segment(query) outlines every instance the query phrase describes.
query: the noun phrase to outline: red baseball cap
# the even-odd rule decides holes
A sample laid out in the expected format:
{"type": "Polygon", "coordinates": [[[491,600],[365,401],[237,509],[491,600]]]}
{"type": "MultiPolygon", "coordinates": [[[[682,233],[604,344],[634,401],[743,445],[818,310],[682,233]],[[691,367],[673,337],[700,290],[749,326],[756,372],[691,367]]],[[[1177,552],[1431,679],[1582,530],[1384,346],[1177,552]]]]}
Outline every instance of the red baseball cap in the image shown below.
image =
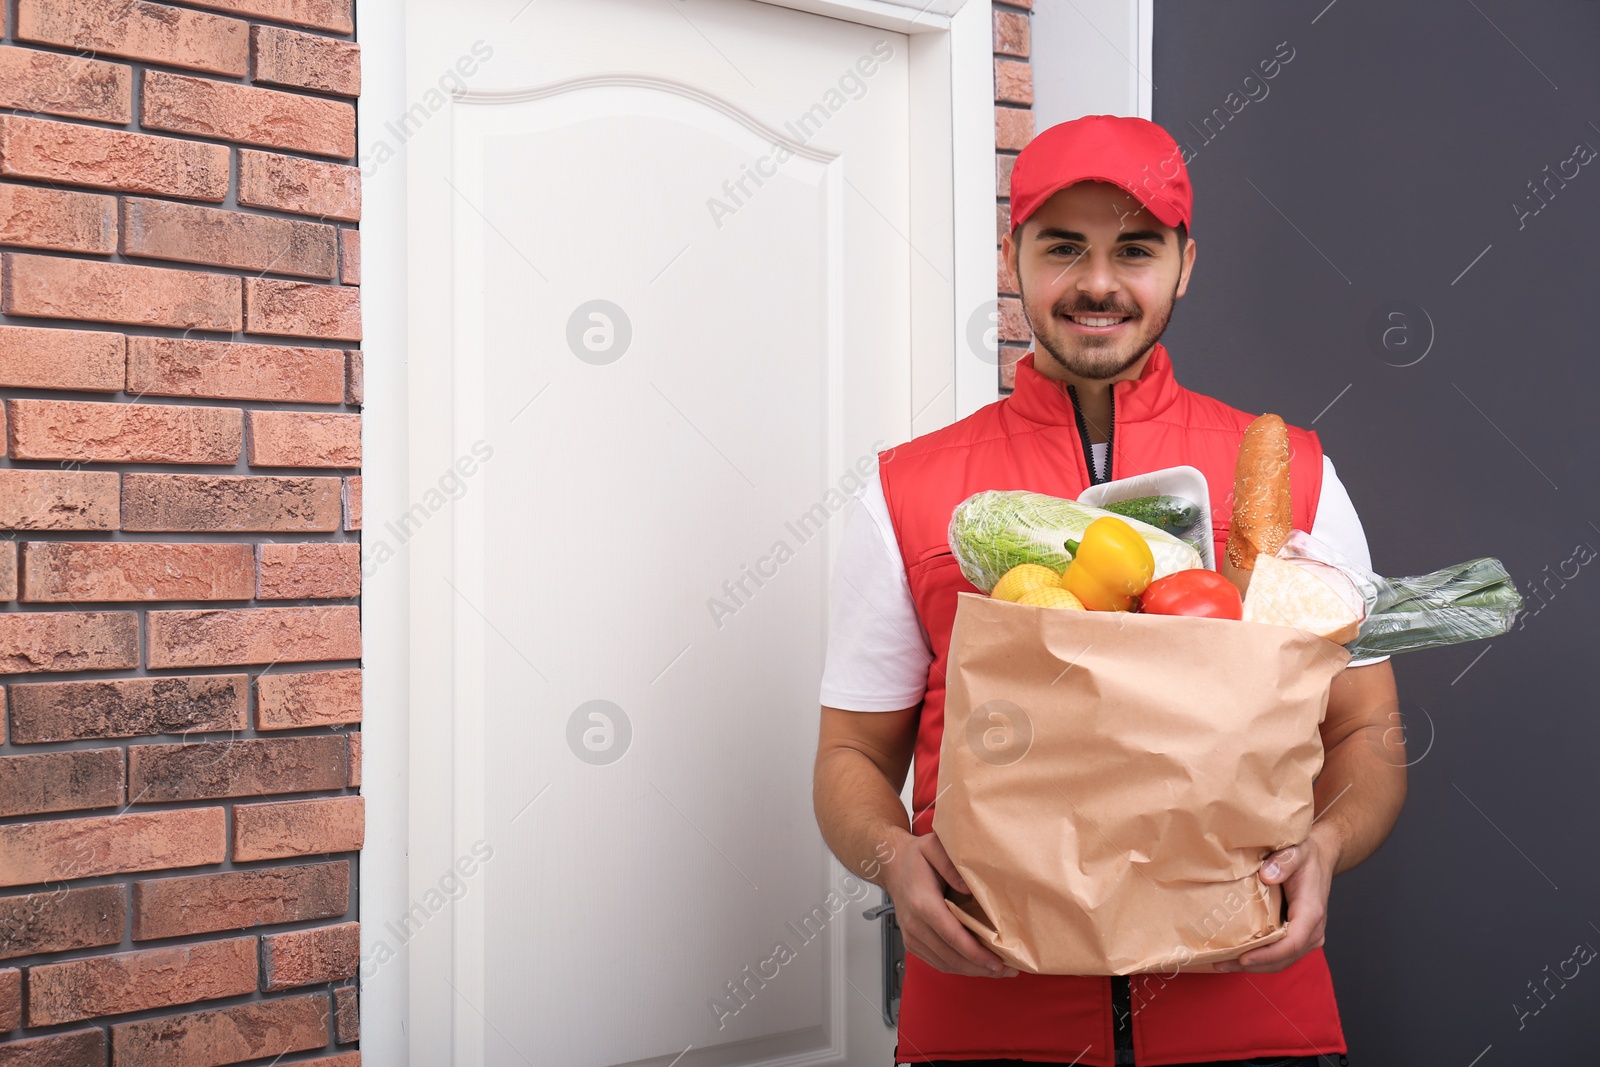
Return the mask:
{"type": "Polygon", "coordinates": [[[1139,200],[1165,226],[1189,225],[1192,208],[1192,190],[1179,146],[1167,131],[1147,119],[1125,116],[1091,115],[1046,128],[1024,147],[1014,163],[1010,187],[1012,233],[1054,193],[1083,180],[1099,180],[1118,185],[1139,200]]]}

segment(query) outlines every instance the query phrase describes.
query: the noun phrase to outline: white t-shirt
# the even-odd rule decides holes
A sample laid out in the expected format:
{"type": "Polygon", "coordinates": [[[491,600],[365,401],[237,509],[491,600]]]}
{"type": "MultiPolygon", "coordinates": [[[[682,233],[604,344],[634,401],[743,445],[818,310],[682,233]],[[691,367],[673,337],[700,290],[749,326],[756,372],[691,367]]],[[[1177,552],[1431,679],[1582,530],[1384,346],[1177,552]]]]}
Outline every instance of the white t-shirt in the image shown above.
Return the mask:
{"type": "MultiPolygon", "coordinates": [[[[832,579],[827,650],[821,688],[821,705],[851,711],[896,711],[920,703],[934,652],[918,617],[879,477],[871,476],[857,496],[857,502],[846,523],[832,579]]],[[[1369,547],[1355,508],[1325,453],[1322,488],[1310,535],[1365,569],[1371,570],[1369,547]]],[[[1093,444],[1095,467],[1103,470],[1105,443],[1093,444]]],[[[1362,666],[1388,659],[1388,655],[1351,660],[1349,666],[1362,666]]]]}

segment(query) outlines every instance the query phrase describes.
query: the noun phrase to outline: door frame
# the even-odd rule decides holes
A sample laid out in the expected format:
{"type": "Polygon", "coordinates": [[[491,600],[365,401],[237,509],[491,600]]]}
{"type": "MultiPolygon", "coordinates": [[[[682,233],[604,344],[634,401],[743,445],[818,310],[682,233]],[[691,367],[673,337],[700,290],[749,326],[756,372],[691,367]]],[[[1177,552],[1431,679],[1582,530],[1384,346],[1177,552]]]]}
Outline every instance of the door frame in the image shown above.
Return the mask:
{"type": "MultiPolygon", "coordinates": [[[[968,349],[967,323],[998,298],[994,255],[996,182],[993,89],[991,0],[751,0],[906,33],[910,37],[911,223],[918,249],[948,269],[914,274],[912,347],[918,359],[945,363],[933,375],[948,382],[932,398],[916,398],[937,426],[964,416],[998,398],[998,369],[968,349]]],[[[433,882],[412,866],[414,835],[425,820],[412,820],[415,786],[428,781],[426,754],[411,750],[412,727],[437,710],[411,707],[412,557],[404,545],[385,563],[363,562],[363,654],[362,795],[367,799],[365,844],[359,858],[359,914],[361,921],[360,1041],[371,1062],[406,1066],[412,1047],[440,1047],[433,1035],[451,1026],[451,1012],[411,1012],[410,949],[387,932],[433,882]],[[386,945],[396,953],[387,961],[380,949],[386,945]]],[[[362,509],[381,521],[403,515],[419,494],[410,460],[411,419],[429,405],[407,358],[407,183],[404,152],[391,159],[363,164],[361,238],[364,247],[361,307],[365,350],[362,509]]],[[[373,158],[386,122],[406,111],[406,0],[355,0],[363,57],[363,92],[358,102],[359,157],[373,158]]]]}

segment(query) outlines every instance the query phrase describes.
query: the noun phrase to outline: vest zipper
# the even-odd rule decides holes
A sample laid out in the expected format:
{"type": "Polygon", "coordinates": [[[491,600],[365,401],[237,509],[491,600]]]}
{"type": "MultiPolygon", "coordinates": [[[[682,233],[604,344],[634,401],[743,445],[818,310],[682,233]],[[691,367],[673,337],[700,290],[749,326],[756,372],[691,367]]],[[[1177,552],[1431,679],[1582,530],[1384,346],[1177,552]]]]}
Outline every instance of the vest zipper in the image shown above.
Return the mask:
{"type": "Polygon", "coordinates": [[[1114,1019],[1114,1064],[1119,1065],[1135,1065],[1131,1014],[1132,1010],[1131,977],[1124,975],[1111,976],[1112,990],[1112,1007],[1114,1019]]]}
{"type": "Polygon", "coordinates": [[[1106,446],[1106,468],[1105,477],[1101,476],[1097,465],[1094,461],[1092,446],[1087,425],[1074,387],[1068,383],[1067,388],[1072,402],[1086,467],[1089,473],[1091,486],[1112,480],[1114,468],[1114,449],[1115,415],[1114,387],[1110,390],[1109,398],[1111,419],[1106,446]]]}

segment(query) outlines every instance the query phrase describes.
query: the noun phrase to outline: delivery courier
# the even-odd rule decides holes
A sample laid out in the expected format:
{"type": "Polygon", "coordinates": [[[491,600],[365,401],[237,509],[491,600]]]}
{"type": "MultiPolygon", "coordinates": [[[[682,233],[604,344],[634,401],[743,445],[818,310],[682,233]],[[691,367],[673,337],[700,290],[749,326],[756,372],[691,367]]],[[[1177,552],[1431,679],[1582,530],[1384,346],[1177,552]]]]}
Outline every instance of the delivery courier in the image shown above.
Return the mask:
{"type": "Polygon", "coordinates": [[[1001,244],[1037,344],[1017,365],[1014,392],[955,424],[885,451],[848,524],[835,566],[814,793],[820,829],[840,862],[888,891],[908,950],[898,1025],[896,1063],[1143,1065],[1347,1062],[1332,977],[1322,949],[1331,881],[1379,848],[1404,804],[1406,760],[1390,653],[1504,632],[1521,603],[1499,563],[1481,559],[1413,580],[1373,575],[1362,525],[1315,432],[1244,412],[1179,385],[1161,336],[1195,266],[1190,183],[1176,142],[1141,118],[1091,116],[1046,129],[1019,155],[1011,178],[1011,228],[1001,244]],[[910,818],[898,797],[909,771],[914,777],[910,818]]]}

